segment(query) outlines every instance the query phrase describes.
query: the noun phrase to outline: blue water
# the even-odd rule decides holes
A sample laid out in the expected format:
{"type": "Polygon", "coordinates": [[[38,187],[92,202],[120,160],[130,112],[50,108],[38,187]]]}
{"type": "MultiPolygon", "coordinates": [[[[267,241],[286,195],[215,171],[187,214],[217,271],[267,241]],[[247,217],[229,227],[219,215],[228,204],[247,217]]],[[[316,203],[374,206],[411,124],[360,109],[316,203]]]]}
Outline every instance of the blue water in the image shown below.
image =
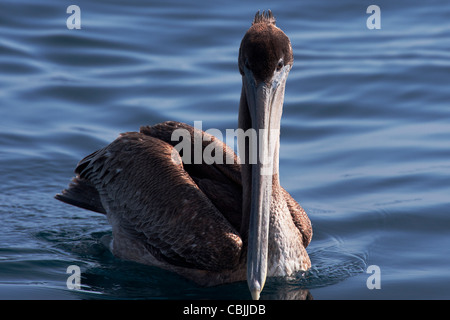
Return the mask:
{"type": "Polygon", "coordinates": [[[203,128],[236,129],[241,80],[237,67],[237,58],[240,41],[257,10],[272,9],[279,25],[291,39],[296,60],[287,84],[281,136],[280,178],[283,185],[307,211],[313,223],[314,237],[308,249],[313,265],[308,273],[287,279],[269,279],[261,297],[267,299],[298,299],[308,292],[315,299],[450,299],[450,68],[450,6],[444,1],[315,1],[311,0],[293,1],[94,1],[78,0],[74,3],[60,1],[2,0],[0,9],[0,299],[249,299],[250,295],[244,282],[211,288],[202,288],[171,273],[115,258],[102,244],[101,238],[112,233],[104,216],[60,203],[52,197],[68,185],[77,161],[112,141],[121,132],[138,130],[139,126],[169,120],[186,122],[203,121],[203,128]],[[381,30],[368,30],[366,7],[376,3],[381,9],[381,30]],[[66,28],[67,6],[77,4],[81,9],[81,30],[66,28]],[[81,269],[81,290],[69,290],[66,285],[68,265],[78,265],[81,269]],[[366,272],[370,265],[378,265],[380,289],[368,289],[366,282],[372,274],[366,272]]]}

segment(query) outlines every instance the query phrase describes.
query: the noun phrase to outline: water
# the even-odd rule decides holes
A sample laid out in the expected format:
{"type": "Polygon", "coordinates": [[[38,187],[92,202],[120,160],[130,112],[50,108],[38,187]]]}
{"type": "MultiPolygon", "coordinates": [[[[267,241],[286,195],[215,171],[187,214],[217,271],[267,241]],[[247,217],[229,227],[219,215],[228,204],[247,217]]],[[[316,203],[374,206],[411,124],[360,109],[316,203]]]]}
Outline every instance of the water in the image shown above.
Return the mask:
{"type": "Polygon", "coordinates": [[[76,1],[81,10],[81,30],[68,30],[66,24],[68,3],[58,1],[2,0],[0,11],[0,298],[45,299],[250,299],[245,282],[210,288],[201,288],[169,272],[115,258],[102,245],[101,238],[112,232],[104,216],[60,203],[52,197],[69,183],[75,165],[82,157],[112,141],[121,132],[138,130],[140,125],[172,120],[187,122],[203,121],[203,128],[236,128],[241,79],[237,69],[237,55],[240,42],[257,9],[272,9],[280,26],[291,39],[296,61],[288,79],[282,125],[280,171],[282,185],[306,208],[313,223],[314,237],[308,249],[313,265],[308,273],[288,279],[269,279],[262,297],[266,299],[296,299],[306,292],[316,299],[450,299],[450,293],[450,161],[450,90],[450,7],[443,1],[413,1],[394,3],[385,0],[371,1],[197,1],[76,1]],[[381,7],[381,30],[368,30],[366,9],[372,3],[381,7]],[[68,265],[78,265],[81,269],[81,291],[69,290],[66,285],[68,265]],[[370,265],[379,266],[381,289],[369,290],[366,284],[370,265]]]}

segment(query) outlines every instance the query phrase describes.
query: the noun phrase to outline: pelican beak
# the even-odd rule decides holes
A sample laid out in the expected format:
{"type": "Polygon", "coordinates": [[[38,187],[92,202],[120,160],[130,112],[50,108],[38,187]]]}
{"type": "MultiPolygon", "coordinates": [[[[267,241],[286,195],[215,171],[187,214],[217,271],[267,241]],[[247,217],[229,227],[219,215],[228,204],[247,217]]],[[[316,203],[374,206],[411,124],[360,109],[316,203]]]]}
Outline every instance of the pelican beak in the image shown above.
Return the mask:
{"type": "Polygon", "coordinates": [[[291,66],[286,64],[281,70],[275,71],[271,81],[256,81],[252,73],[248,68],[244,68],[243,84],[252,125],[255,132],[249,136],[250,150],[249,160],[252,165],[251,174],[251,202],[248,241],[247,266],[247,280],[253,299],[258,300],[266,280],[268,264],[268,243],[270,211],[271,207],[273,175],[278,173],[278,157],[280,126],[286,80],[291,66]]]}

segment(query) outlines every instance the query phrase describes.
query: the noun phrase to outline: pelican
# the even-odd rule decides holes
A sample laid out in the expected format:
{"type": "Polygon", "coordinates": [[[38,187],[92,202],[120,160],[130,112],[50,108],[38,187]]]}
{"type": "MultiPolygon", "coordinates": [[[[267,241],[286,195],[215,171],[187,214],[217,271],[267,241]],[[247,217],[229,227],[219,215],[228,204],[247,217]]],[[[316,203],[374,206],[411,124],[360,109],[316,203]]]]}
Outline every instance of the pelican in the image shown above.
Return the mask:
{"type": "Polygon", "coordinates": [[[311,264],[306,248],[312,237],[311,223],[305,211],[279,183],[279,157],[280,127],[286,80],[293,63],[293,53],[289,38],[277,26],[271,10],[257,13],[240,46],[238,64],[242,82],[237,128],[246,133],[252,130],[260,134],[243,136],[245,143],[239,144],[239,158],[229,146],[215,137],[186,124],[172,121],[141,127],[139,132],[122,133],[114,142],[80,160],[75,170],[75,176],[67,189],[56,195],[56,199],[86,209],[105,214],[112,227],[111,251],[117,257],[173,271],[203,286],[211,286],[238,281],[247,281],[253,299],[259,299],[267,277],[287,276],[310,268],[311,264]],[[172,136],[178,130],[184,130],[193,138],[199,135],[203,137],[201,147],[204,151],[212,145],[222,151],[223,161],[193,163],[186,160],[176,147],[179,141],[172,136]],[[254,157],[254,141],[258,149],[258,157],[254,157]]]}

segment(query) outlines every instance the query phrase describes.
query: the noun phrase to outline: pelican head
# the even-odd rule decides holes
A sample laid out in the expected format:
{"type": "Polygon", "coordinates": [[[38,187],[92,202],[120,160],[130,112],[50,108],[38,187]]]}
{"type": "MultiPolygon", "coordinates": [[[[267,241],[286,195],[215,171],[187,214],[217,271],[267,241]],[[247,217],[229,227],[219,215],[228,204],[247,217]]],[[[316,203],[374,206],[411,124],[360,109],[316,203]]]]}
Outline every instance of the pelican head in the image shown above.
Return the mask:
{"type": "Polygon", "coordinates": [[[256,135],[248,135],[248,144],[238,145],[242,164],[242,176],[244,192],[243,213],[243,225],[247,229],[240,231],[248,236],[247,267],[247,281],[253,298],[258,299],[265,282],[267,271],[269,247],[268,238],[272,195],[274,186],[278,183],[279,133],[284,97],[285,85],[288,75],[293,63],[293,54],[290,41],[283,31],[276,26],[272,12],[257,13],[251,26],[242,40],[239,52],[239,69],[242,76],[242,87],[239,116],[239,128],[245,131],[252,128],[256,135]]]}

